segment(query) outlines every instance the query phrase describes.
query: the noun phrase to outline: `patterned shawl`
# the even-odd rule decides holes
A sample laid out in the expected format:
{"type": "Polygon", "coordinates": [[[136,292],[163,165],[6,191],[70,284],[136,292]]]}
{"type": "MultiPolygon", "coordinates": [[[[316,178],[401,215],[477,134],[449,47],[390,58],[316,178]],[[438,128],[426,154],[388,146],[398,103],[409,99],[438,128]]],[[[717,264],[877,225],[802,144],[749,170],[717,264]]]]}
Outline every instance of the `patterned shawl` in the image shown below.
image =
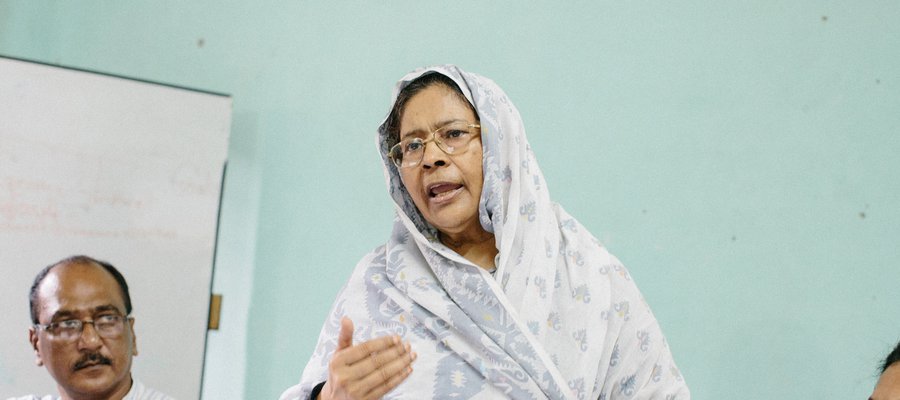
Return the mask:
{"type": "Polygon", "coordinates": [[[282,394],[282,399],[306,399],[314,386],[327,378],[328,363],[337,344],[341,316],[349,316],[355,323],[354,344],[390,333],[400,335],[419,354],[410,377],[384,398],[427,399],[513,398],[518,399],[689,399],[690,394],[676,366],[658,324],[625,268],[580,224],[549,198],[546,183],[527,141],[520,114],[495,82],[449,65],[419,69],[403,77],[394,89],[393,100],[407,83],[430,71],[446,75],[456,82],[476,111],[482,127],[484,185],[479,207],[480,222],[486,231],[494,233],[499,252],[494,275],[472,264],[441,243],[437,231],[423,219],[402,184],[397,169],[385,155],[390,145],[384,122],[379,128],[376,142],[382,156],[386,180],[397,211],[391,238],[360,261],[346,285],[339,293],[299,383],[282,394]]]}

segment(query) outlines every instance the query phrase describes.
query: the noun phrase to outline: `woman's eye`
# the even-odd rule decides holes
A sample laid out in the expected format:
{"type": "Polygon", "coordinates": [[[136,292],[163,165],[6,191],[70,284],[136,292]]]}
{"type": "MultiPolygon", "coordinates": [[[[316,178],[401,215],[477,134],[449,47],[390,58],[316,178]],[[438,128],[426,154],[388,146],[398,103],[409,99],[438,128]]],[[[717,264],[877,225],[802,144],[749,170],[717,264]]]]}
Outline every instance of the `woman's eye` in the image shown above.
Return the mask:
{"type": "Polygon", "coordinates": [[[445,131],[444,137],[452,139],[461,137],[468,133],[469,132],[463,131],[465,130],[453,129],[455,130],[450,130],[446,132],[445,131]]]}
{"type": "Polygon", "coordinates": [[[422,143],[418,141],[414,141],[410,143],[409,143],[404,147],[406,153],[413,152],[417,151],[421,149],[422,143]]]}

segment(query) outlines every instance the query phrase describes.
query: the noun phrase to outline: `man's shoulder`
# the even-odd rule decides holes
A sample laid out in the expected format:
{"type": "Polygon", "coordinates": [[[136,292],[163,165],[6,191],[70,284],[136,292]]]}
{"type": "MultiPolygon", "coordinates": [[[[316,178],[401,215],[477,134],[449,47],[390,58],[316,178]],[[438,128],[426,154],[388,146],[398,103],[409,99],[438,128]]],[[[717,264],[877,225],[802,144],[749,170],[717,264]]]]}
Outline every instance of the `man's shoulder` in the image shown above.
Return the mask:
{"type": "Polygon", "coordinates": [[[133,378],[132,388],[123,400],[175,400],[174,398],[146,386],[138,380],[133,378]]]}

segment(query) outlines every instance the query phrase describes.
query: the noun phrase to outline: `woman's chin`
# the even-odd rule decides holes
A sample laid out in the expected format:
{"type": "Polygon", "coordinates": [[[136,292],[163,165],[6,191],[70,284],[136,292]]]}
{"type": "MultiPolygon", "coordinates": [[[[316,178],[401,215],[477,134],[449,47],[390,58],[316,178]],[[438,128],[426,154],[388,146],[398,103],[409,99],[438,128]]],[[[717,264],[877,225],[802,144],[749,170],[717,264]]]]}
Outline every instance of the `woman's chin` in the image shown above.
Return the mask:
{"type": "Polygon", "coordinates": [[[455,236],[469,232],[479,232],[483,230],[480,225],[477,215],[477,207],[474,211],[466,210],[461,210],[448,208],[434,212],[428,222],[445,235],[455,236]]]}

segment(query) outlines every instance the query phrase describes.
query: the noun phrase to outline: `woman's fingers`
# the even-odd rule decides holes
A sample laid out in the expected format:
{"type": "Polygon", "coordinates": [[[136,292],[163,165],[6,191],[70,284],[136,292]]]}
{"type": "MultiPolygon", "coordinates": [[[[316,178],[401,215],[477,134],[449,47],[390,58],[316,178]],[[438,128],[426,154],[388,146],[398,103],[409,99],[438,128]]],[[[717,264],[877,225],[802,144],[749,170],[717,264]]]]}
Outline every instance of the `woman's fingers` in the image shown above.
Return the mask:
{"type": "Polygon", "coordinates": [[[339,351],[335,355],[335,361],[339,361],[347,365],[353,365],[369,357],[374,353],[378,353],[395,346],[402,346],[399,336],[393,335],[376,338],[339,351]]]}
{"type": "Polygon", "coordinates": [[[362,390],[359,392],[368,392],[367,398],[372,398],[371,393],[377,394],[376,399],[395,387],[407,377],[411,371],[411,365],[417,355],[411,351],[410,345],[408,343],[404,345],[402,353],[396,353],[393,348],[389,349],[382,353],[385,363],[379,367],[374,369],[364,378],[360,382],[362,390]]]}
{"type": "Polygon", "coordinates": [[[387,378],[382,381],[376,382],[374,388],[366,394],[366,399],[379,399],[391,390],[407,379],[412,372],[411,363],[416,359],[417,355],[413,352],[409,352],[409,357],[405,357],[397,359],[381,371],[385,371],[382,376],[387,378]]]}
{"type": "Polygon", "coordinates": [[[401,342],[399,336],[385,336],[354,345],[352,343],[353,323],[345,317],[341,322],[341,330],[338,340],[338,348],[331,360],[329,367],[329,377],[321,394],[321,398],[350,399],[379,398],[405,380],[411,372],[411,365],[417,356],[411,350],[410,344],[401,342]]]}
{"type": "MultiPolygon", "coordinates": [[[[384,367],[393,363],[398,360],[410,360],[410,345],[403,343],[399,342],[378,352],[371,352],[368,356],[357,361],[356,363],[346,366],[347,371],[353,371],[346,374],[353,377],[361,384],[371,375],[376,373],[380,370],[384,370],[384,367]]],[[[365,346],[361,344],[359,346],[367,349],[374,348],[371,346],[365,346]]],[[[367,388],[363,392],[368,391],[371,385],[363,385],[367,388]]]]}

